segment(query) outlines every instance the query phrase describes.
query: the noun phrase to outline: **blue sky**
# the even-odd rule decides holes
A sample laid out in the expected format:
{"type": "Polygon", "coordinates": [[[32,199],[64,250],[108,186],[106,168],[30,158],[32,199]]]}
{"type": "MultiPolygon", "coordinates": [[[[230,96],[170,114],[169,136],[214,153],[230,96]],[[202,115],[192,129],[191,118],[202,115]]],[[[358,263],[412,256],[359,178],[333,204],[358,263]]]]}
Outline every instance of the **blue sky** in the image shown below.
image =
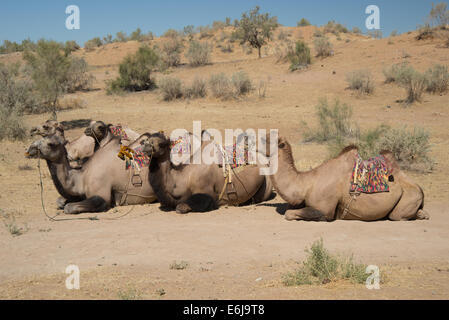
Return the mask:
{"type": "Polygon", "coordinates": [[[278,17],[278,21],[284,25],[293,26],[303,17],[307,18],[312,24],[321,25],[332,19],[351,28],[356,25],[365,32],[366,6],[377,5],[380,9],[381,32],[388,36],[393,29],[401,33],[416,29],[416,26],[423,23],[431,8],[432,0],[294,0],[243,0],[121,0],[69,0],[41,0],[37,1],[13,0],[2,0],[0,6],[0,43],[4,40],[19,41],[28,38],[34,41],[43,38],[60,41],[75,40],[81,44],[96,36],[102,37],[109,33],[113,35],[120,30],[129,34],[139,26],[143,32],[151,31],[158,35],[170,28],[181,30],[184,26],[192,24],[196,26],[210,24],[215,20],[224,20],[225,17],[240,18],[242,12],[249,10],[256,5],[260,5],[262,12],[268,12],[278,17]],[[65,8],[69,5],[77,5],[80,9],[81,30],[67,30],[65,26],[66,15],[65,8]]]}

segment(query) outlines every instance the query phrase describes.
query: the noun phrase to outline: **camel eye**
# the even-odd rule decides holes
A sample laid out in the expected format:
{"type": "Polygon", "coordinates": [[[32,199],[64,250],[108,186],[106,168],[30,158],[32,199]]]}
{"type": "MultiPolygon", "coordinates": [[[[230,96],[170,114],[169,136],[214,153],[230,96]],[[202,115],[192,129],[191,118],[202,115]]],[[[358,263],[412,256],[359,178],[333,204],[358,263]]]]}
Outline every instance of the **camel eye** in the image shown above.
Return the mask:
{"type": "Polygon", "coordinates": [[[285,143],[281,142],[280,144],[279,142],[279,148],[284,148],[285,147],[285,143]]]}

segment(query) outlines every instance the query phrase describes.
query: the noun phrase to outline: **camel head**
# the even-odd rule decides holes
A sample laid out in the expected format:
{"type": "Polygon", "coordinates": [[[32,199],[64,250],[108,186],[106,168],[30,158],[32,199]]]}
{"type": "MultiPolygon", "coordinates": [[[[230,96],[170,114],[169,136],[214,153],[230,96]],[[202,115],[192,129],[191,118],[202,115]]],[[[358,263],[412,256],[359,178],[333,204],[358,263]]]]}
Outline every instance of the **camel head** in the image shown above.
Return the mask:
{"type": "Polygon", "coordinates": [[[102,121],[92,121],[89,126],[85,129],[84,134],[93,138],[97,142],[101,141],[107,136],[109,129],[109,125],[107,125],[102,121]]]}
{"type": "Polygon", "coordinates": [[[287,140],[283,137],[279,137],[278,140],[278,148],[281,149],[286,149],[290,148],[290,145],[287,140]]]}
{"type": "Polygon", "coordinates": [[[163,133],[160,132],[151,134],[146,133],[140,137],[140,143],[142,147],[142,152],[149,156],[151,158],[159,158],[165,155],[170,153],[170,141],[163,133]]]}
{"type": "Polygon", "coordinates": [[[57,135],[47,136],[40,139],[32,143],[25,153],[25,157],[29,159],[35,159],[40,158],[55,162],[57,161],[66,154],[65,146],[65,140],[57,135]]]}
{"type": "Polygon", "coordinates": [[[47,120],[44,124],[37,126],[33,127],[30,132],[31,137],[32,136],[39,135],[43,137],[51,136],[56,134],[63,137],[64,135],[64,130],[62,124],[54,120],[47,120]]]}

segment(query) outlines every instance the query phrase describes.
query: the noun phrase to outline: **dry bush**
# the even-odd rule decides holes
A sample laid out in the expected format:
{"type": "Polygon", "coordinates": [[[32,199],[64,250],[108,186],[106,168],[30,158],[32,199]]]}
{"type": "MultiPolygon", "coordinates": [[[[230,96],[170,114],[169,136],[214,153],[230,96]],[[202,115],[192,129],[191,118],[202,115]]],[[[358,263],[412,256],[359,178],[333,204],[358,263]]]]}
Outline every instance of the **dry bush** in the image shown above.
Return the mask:
{"type": "Polygon", "coordinates": [[[311,24],[307,19],[303,18],[301,20],[297,22],[297,26],[300,27],[306,26],[310,26],[311,24]]]}
{"type": "Polygon", "coordinates": [[[371,73],[367,70],[356,70],[358,71],[351,72],[346,75],[346,81],[347,81],[349,85],[349,89],[353,90],[357,90],[359,93],[364,94],[369,94],[373,93],[374,89],[374,83],[372,79],[371,73]]]}
{"type": "Polygon", "coordinates": [[[244,71],[239,71],[241,72],[237,72],[232,75],[232,80],[231,80],[234,87],[234,92],[235,96],[239,96],[244,95],[250,92],[253,88],[252,83],[249,77],[244,71]]]}
{"type": "Polygon", "coordinates": [[[448,66],[437,64],[427,70],[425,74],[426,79],[427,83],[427,87],[426,90],[431,93],[436,93],[441,94],[445,93],[448,89],[449,83],[449,77],[448,66]]]}
{"type": "Polygon", "coordinates": [[[71,93],[81,90],[88,90],[91,85],[94,78],[91,74],[88,73],[88,65],[86,61],[82,58],[75,57],[71,57],[70,66],[67,73],[66,86],[66,92],[71,93]]]}
{"type": "Polygon", "coordinates": [[[383,69],[383,73],[385,77],[385,83],[389,83],[396,82],[400,79],[401,79],[405,71],[406,73],[409,66],[408,62],[402,62],[404,63],[395,64],[389,67],[387,67],[383,69]]]}
{"type": "Polygon", "coordinates": [[[233,95],[232,84],[228,77],[223,73],[218,73],[220,74],[215,74],[211,75],[208,84],[212,94],[215,98],[228,99],[232,97],[233,95]]]}
{"type": "Polygon", "coordinates": [[[60,101],[58,107],[59,110],[67,110],[82,109],[86,107],[86,103],[83,99],[79,98],[65,98],[60,101]]]}
{"type": "Polygon", "coordinates": [[[226,45],[221,48],[221,51],[224,53],[229,53],[233,52],[233,46],[229,43],[226,44],[226,45]]]}
{"type": "Polygon", "coordinates": [[[324,33],[332,33],[336,35],[337,35],[340,33],[348,33],[349,31],[346,27],[339,23],[337,23],[334,21],[330,21],[325,25],[324,26],[324,33]]]}
{"type": "Polygon", "coordinates": [[[397,80],[398,84],[406,89],[407,93],[407,97],[405,101],[406,104],[411,104],[417,101],[421,101],[422,96],[427,86],[427,80],[424,74],[416,71],[413,67],[409,66],[404,69],[397,80]]]}
{"type": "Polygon", "coordinates": [[[162,60],[168,68],[169,67],[175,67],[179,65],[180,63],[181,56],[181,52],[183,47],[182,42],[180,38],[172,38],[170,37],[162,43],[161,47],[161,51],[160,55],[162,60]]]}
{"type": "Polygon", "coordinates": [[[164,101],[170,101],[184,97],[183,96],[182,84],[181,80],[180,80],[176,78],[167,77],[159,80],[158,80],[157,84],[158,86],[161,90],[163,97],[164,101]]]}
{"type": "Polygon", "coordinates": [[[186,87],[184,90],[184,96],[187,98],[193,98],[191,99],[201,98],[205,97],[207,95],[206,82],[205,80],[197,77],[195,77],[195,78],[190,86],[186,87]]]}
{"type": "Polygon", "coordinates": [[[210,58],[212,50],[212,49],[208,42],[204,42],[192,41],[190,45],[186,54],[185,55],[189,62],[189,66],[195,67],[205,65],[210,63],[210,58]]]}
{"type": "Polygon", "coordinates": [[[281,45],[276,46],[274,50],[274,54],[276,58],[276,63],[280,63],[281,62],[283,63],[288,61],[288,59],[289,55],[294,54],[294,47],[292,42],[291,41],[287,41],[281,45]]]}
{"type": "Polygon", "coordinates": [[[326,37],[319,37],[321,38],[317,38],[314,40],[314,44],[317,58],[318,57],[324,57],[322,58],[328,57],[333,55],[333,47],[328,38],[326,37]]]}

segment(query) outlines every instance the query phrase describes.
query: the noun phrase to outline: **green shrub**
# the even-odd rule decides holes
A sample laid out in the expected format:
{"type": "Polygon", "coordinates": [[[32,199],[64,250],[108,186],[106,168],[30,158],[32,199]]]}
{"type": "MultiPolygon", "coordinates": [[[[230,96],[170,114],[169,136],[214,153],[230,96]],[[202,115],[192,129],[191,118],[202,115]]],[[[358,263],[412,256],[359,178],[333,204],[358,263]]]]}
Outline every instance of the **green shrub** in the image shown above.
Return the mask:
{"type": "Polygon", "coordinates": [[[175,39],[177,39],[180,35],[177,30],[172,29],[168,29],[163,35],[163,37],[175,39]]]}
{"type": "Polygon", "coordinates": [[[195,67],[208,64],[210,61],[210,57],[212,49],[209,43],[205,42],[191,41],[190,45],[186,54],[186,58],[188,59],[189,63],[190,66],[195,67]]]}
{"type": "Polygon", "coordinates": [[[87,51],[91,51],[99,47],[103,44],[100,38],[98,37],[96,37],[92,39],[85,42],[84,47],[87,51]]]}
{"type": "Polygon", "coordinates": [[[305,68],[311,63],[311,57],[310,50],[306,43],[300,40],[296,42],[295,50],[288,55],[288,58],[290,62],[290,70],[293,71],[305,68]]]}
{"type": "Polygon", "coordinates": [[[374,89],[374,83],[372,79],[371,73],[367,70],[356,70],[358,71],[351,72],[346,75],[346,81],[347,81],[349,85],[349,89],[353,90],[357,90],[359,93],[364,94],[369,94],[373,93],[374,89]]]}
{"type": "Polygon", "coordinates": [[[126,33],[121,31],[116,33],[115,42],[127,42],[129,39],[126,34],[126,33]]]}
{"type": "Polygon", "coordinates": [[[328,38],[324,37],[318,37],[320,38],[315,38],[314,43],[317,58],[318,57],[328,57],[332,55],[333,55],[333,47],[328,38]]]}
{"type": "Polygon", "coordinates": [[[183,94],[182,87],[182,83],[180,79],[167,77],[162,79],[157,82],[158,86],[161,90],[163,95],[163,99],[166,101],[171,101],[177,99],[182,98],[183,94]]]}
{"type": "Polygon", "coordinates": [[[313,243],[310,249],[305,249],[308,255],[306,259],[300,267],[296,271],[286,274],[283,279],[284,285],[289,286],[320,284],[324,284],[343,279],[348,280],[352,282],[361,284],[365,282],[368,276],[365,272],[366,268],[366,265],[357,263],[354,262],[353,256],[341,256],[333,255],[324,247],[322,238],[320,240],[313,243]]]}
{"type": "Polygon", "coordinates": [[[88,73],[88,65],[86,61],[82,58],[74,57],[70,57],[70,65],[67,73],[66,86],[65,91],[71,93],[81,90],[88,90],[93,80],[93,76],[88,73]]]}
{"type": "Polygon", "coordinates": [[[184,96],[187,98],[194,98],[192,99],[205,97],[207,94],[206,85],[206,81],[200,78],[196,77],[195,78],[192,83],[191,86],[185,88],[184,91],[184,96]]]}
{"type": "Polygon", "coordinates": [[[148,90],[154,88],[154,82],[150,74],[155,71],[159,63],[159,56],[152,49],[147,46],[143,46],[133,55],[128,55],[119,66],[119,77],[114,80],[107,82],[109,94],[114,93],[119,93],[123,91],[135,91],[148,90]]]}
{"type": "Polygon", "coordinates": [[[67,56],[73,52],[79,50],[80,48],[80,46],[74,41],[66,41],[65,45],[64,46],[64,51],[66,56],[67,56]]]}
{"type": "Polygon", "coordinates": [[[334,21],[330,21],[325,25],[324,26],[324,33],[332,33],[336,35],[337,35],[340,33],[348,33],[349,31],[346,27],[339,23],[337,23],[334,21]]]}
{"type": "Polygon", "coordinates": [[[316,112],[319,122],[319,126],[315,129],[311,129],[304,123],[304,141],[310,142],[314,141],[319,143],[328,142],[335,139],[344,139],[356,137],[358,133],[357,127],[353,124],[351,119],[352,115],[352,108],[346,104],[341,104],[339,100],[335,100],[334,105],[330,107],[327,99],[321,99],[316,107],[316,112]]]}
{"type": "Polygon", "coordinates": [[[297,22],[297,26],[299,27],[306,26],[312,25],[311,24],[307,19],[303,18],[301,20],[297,22]]]}
{"type": "Polygon", "coordinates": [[[443,65],[438,64],[428,69],[425,75],[427,82],[427,86],[426,90],[431,93],[436,93],[441,94],[445,93],[448,89],[449,83],[449,76],[448,67],[443,65]]]}

